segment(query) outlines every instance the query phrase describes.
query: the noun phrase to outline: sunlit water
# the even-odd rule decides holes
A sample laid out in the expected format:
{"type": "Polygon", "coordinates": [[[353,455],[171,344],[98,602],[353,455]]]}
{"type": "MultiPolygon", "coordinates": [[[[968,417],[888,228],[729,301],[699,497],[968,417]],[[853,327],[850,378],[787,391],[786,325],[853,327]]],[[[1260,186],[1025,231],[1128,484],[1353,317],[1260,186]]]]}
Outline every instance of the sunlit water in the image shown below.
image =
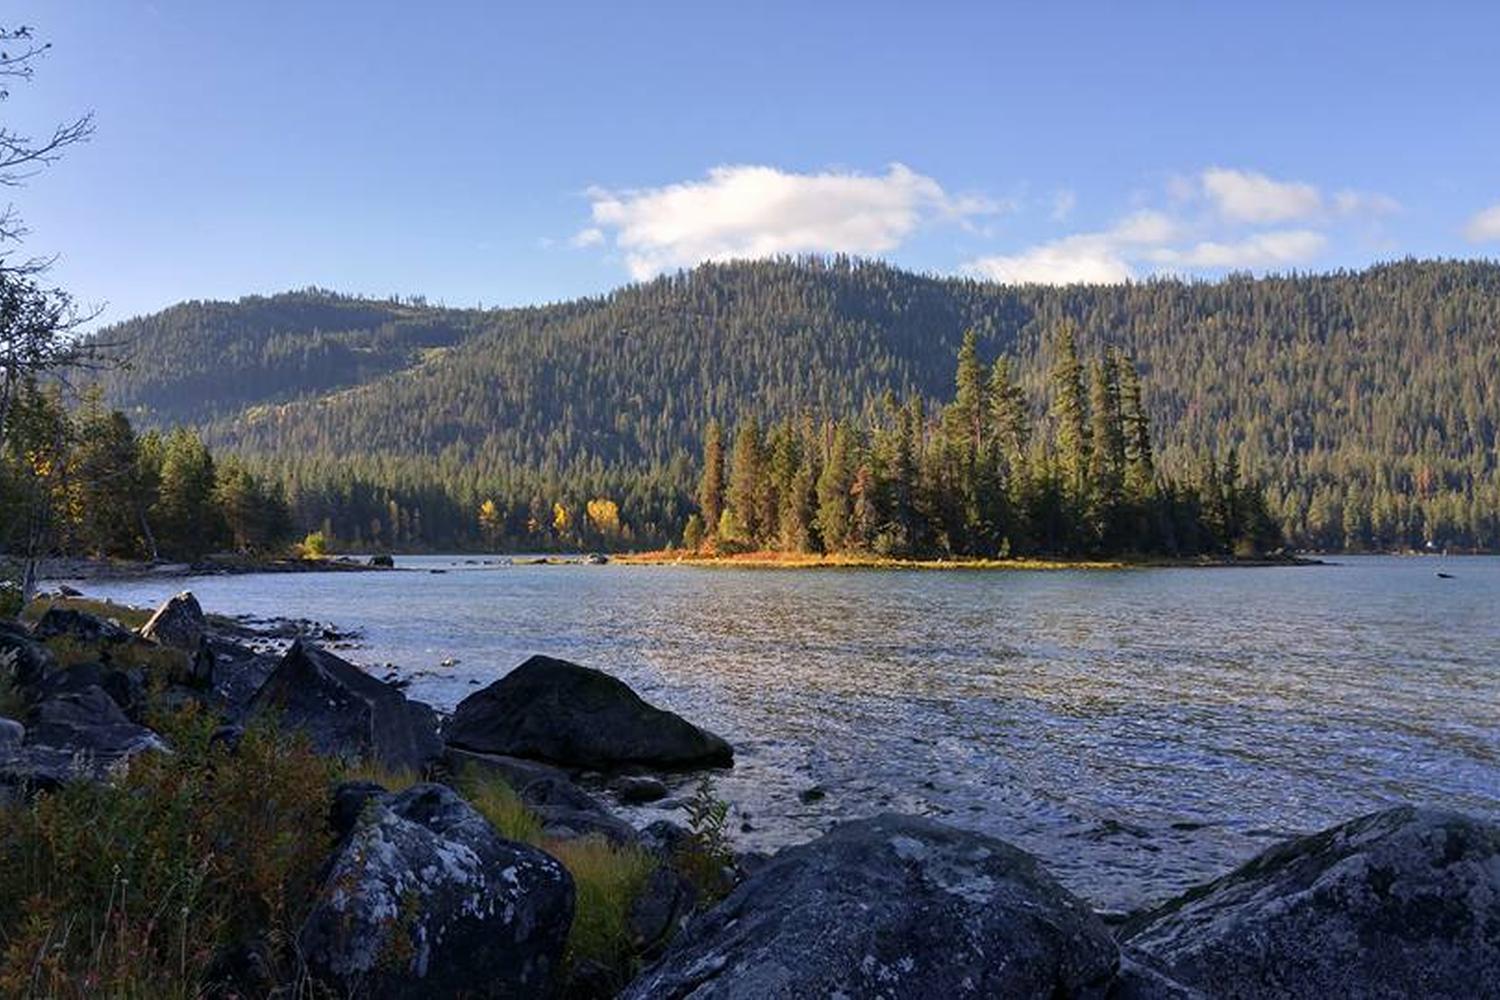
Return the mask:
{"type": "MultiPolygon", "coordinates": [[[[1282,835],[1312,830],[1394,802],[1425,802],[1500,817],[1500,558],[1349,558],[1327,567],[1093,572],[778,571],[609,566],[469,566],[457,558],[409,559],[399,565],[450,571],[196,578],[187,582],[209,611],[307,617],[363,630],[363,646],[347,655],[370,666],[394,663],[414,679],[409,693],[446,710],[532,653],[543,652],[609,670],[652,700],[726,736],[737,748],[737,766],[717,779],[741,847],[767,849],[810,838],[840,819],[888,810],[925,813],[1002,837],[1039,855],[1065,883],[1106,910],[1129,910],[1221,873],[1282,835]],[[803,804],[798,793],[817,785],[827,797],[803,804]]],[[[84,585],[91,593],[145,605],[184,587],[181,579],[84,585]]]]}

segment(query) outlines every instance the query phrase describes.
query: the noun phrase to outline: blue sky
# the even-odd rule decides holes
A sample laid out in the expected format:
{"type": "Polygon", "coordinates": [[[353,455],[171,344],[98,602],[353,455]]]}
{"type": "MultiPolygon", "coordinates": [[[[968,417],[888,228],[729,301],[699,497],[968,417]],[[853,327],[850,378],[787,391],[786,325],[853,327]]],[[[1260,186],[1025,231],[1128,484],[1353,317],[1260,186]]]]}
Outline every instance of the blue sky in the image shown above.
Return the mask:
{"type": "Polygon", "coordinates": [[[1500,4],[1342,4],[616,4],[99,2],[11,3],[8,15],[55,44],[32,82],[17,85],[1,110],[11,128],[36,131],[88,109],[97,115],[96,137],[10,195],[32,230],[27,250],[61,255],[53,276],[112,321],[188,298],[221,298],[315,284],[351,292],[421,294],[456,305],[530,303],[591,293],[703,259],[785,252],[855,251],[923,271],[1058,282],[1249,270],[1321,270],[1404,256],[1497,256],[1500,244],[1500,4]]]}

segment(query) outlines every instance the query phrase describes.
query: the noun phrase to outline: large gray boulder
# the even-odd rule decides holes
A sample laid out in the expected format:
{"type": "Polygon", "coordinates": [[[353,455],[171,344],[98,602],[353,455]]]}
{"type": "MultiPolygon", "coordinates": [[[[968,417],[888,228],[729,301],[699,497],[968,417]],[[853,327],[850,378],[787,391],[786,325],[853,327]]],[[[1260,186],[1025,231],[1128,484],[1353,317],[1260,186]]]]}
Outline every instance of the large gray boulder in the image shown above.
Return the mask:
{"type": "Polygon", "coordinates": [[[206,673],[211,691],[236,713],[244,712],[255,695],[280,665],[281,658],[273,653],[257,651],[240,643],[214,636],[206,637],[195,657],[194,672],[200,678],[206,673]]]}
{"type": "Polygon", "coordinates": [[[603,672],[539,654],[531,657],[504,677],[463,700],[445,726],[444,737],[449,744],[466,750],[546,760],[563,765],[605,769],[630,764],[669,768],[732,765],[733,751],[723,739],[694,725],[675,714],[650,705],[619,680],[603,672]]]}
{"type": "Polygon", "coordinates": [[[1270,849],[1232,873],[1128,922],[1120,934],[1135,955],[1183,984],[1218,998],[1500,997],[1500,825],[1442,811],[1403,807],[1374,813],[1270,849]]]}
{"type": "Polygon", "coordinates": [[[121,644],[129,642],[136,638],[135,634],[116,622],[81,611],[68,608],[50,607],[36,622],[33,631],[37,638],[44,639],[64,637],[88,644],[121,644]]]}
{"type": "Polygon", "coordinates": [[[6,739],[0,742],[0,789],[25,794],[57,788],[72,780],[104,780],[112,770],[139,753],[168,750],[166,743],[153,731],[130,721],[113,698],[97,685],[88,685],[76,690],[67,690],[42,698],[30,711],[23,727],[6,719],[6,739]]]}
{"type": "Polygon", "coordinates": [[[0,670],[4,670],[12,683],[23,687],[35,684],[58,667],[51,651],[34,638],[32,634],[17,623],[0,621],[0,670]]]}
{"type": "Polygon", "coordinates": [[[140,636],[163,645],[193,654],[197,653],[204,638],[206,627],[206,618],[196,597],[190,591],[184,591],[170,598],[162,604],[140,630],[140,636]]]}
{"type": "Polygon", "coordinates": [[[130,721],[116,701],[100,686],[90,685],[78,690],[65,691],[45,698],[33,707],[26,721],[26,743],[68,752],[104,764],[110,764],[143,751],[168,749],[160,737],[150,729],[130,721]]]}
{"type": "Polygon", "coordinates": [[[340,996],[395,998],[464,997],[547,997],[554,989],[574,911],[574,885],[560,862],[531,847],[502,839],[475,810],[444,785],[420,784],[390,798],[370,797],[353,830],[336,853],[318,901],[298,934],[298,948],[313,976],[340,996]]]}
{"type": "Polygon", "coordinates": [[[250,702],[250,715],[273,714],[282,725],[305,732],[317,752],[330,756],[374,759],[390,769],[419,772],[442,753],[435,712],[425,704],[408,700],[400,690],[373,677],[356,666],[318,647],[299,641],[294,643],[250,702]]]}
{"type": "Polygon", "coordinates": [[[146,711],[148,700],[145,672],[141,668],[119,669],[100,663],[81,663],[53,671],[31,688],[31,696],[38,702],[63,694],[82,694],[92,687],[100,688],[113,699],[120,709],[131,721],[140,722],[146,711]]]}
{"type": "Polygon", "coordinates": [[[1119,954],[1107,930],[1087,906],[1056,883],[1029,855],[998,840],[915,817],[887,815],[842,825],[817,841],[783,851],[747,879],[719,906],[687,925],[657,964],[621,994],[630,1000],[835,997],[954,998],[1104,997],[1116,968],[1119,954]]]}

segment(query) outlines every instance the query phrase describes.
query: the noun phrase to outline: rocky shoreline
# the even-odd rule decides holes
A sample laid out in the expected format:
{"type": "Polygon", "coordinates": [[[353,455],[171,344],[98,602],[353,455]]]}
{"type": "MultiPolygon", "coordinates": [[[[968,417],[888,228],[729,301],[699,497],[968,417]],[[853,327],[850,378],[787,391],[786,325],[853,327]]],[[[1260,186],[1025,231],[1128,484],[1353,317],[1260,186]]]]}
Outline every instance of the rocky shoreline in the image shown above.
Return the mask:
{"type": "Polygon", "coordinates": [[[346,769],[327,791],[326,845],[290,943],[252,934],[245,943],[219,947],[192,993],[270,996],[302,982],[345,996],[662,997],[1157,997],[1500,996],[1500,824],[1405,805],[1274,846],[1232,872],[1148,911],[1107,920],[1058,883],[1037,859],[998,839],[918,817],[888,814],[844,823],[816,840],[766,856],[732,854],[722,833],[725,809],[712,795],[711,773],[733,765],[734,749],[714,733],[644,701],[619,680],[587,667],[537,655],[463,701],[448,719],[338,656],[331,647],[352,637],[315,622],[253,622],[205,616],[190,593],[180,593],[136,628],[58,603],[25,624],[0,623],[0,665],[9,695],[0,719],[0,795],[9,810],[33,809],[72,786],[131,781],[140,762],[200,752],[153,725],[165,707],[206,716],[215,768],[249,752],[267,723],[346,769]],[[575,935],[602,912],[596,873],[577,854],[597,848],[637,866],[618,911],[617,951],[584,957],[575,935]],[[666,771],[706,776],[683,818],[637,829],[579,783],[581,773],[598,774],[621,804],[661,798],[666,771]]]}
{"type": "Polygon", "coordinates": [[[396,568],[390,556],[377,556],[363,559],[350,556],[335,556],[323,558],[256,558],[237,556],[223,556],[188,562],[154,561],[57,557],[40,560],[37,566],[37,579],[43,581],[87,581],[239,575],[262,573],[291,573],[388,571],[396,568]]]}

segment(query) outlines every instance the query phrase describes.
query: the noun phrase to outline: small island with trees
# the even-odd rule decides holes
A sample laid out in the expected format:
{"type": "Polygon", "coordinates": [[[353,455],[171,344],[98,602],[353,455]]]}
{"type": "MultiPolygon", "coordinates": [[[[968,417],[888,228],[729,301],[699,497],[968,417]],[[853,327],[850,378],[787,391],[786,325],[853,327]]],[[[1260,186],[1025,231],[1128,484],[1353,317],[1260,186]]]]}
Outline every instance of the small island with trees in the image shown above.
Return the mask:
{"type": "Polygon", "coordinates": [[[1236,454],[1204,456],[1195,468],[1175,476],[1158,468],[1139,372],[1131,361],[1114,348],[1084,364],[1071,325],[1064,325],[1056,335],[1045,420],[1014,379],[1009,357],[983,363],[972,331],[961,342],[953,398],[930,414],[920,396],[899,401],[891,394],[866,406],[860,421],[784,420],[766,430],[753,418],[740,423],[727,456],[723,430],[716,421],[708,426],[696,509],[687,520],[680,549],[630,558],[636,562],[682,561],[768,566],[1115,566],[1131,561],[1263,560],[1281,549],[1281,535],[1258,486],[1245,480],[1236,454]]]}

